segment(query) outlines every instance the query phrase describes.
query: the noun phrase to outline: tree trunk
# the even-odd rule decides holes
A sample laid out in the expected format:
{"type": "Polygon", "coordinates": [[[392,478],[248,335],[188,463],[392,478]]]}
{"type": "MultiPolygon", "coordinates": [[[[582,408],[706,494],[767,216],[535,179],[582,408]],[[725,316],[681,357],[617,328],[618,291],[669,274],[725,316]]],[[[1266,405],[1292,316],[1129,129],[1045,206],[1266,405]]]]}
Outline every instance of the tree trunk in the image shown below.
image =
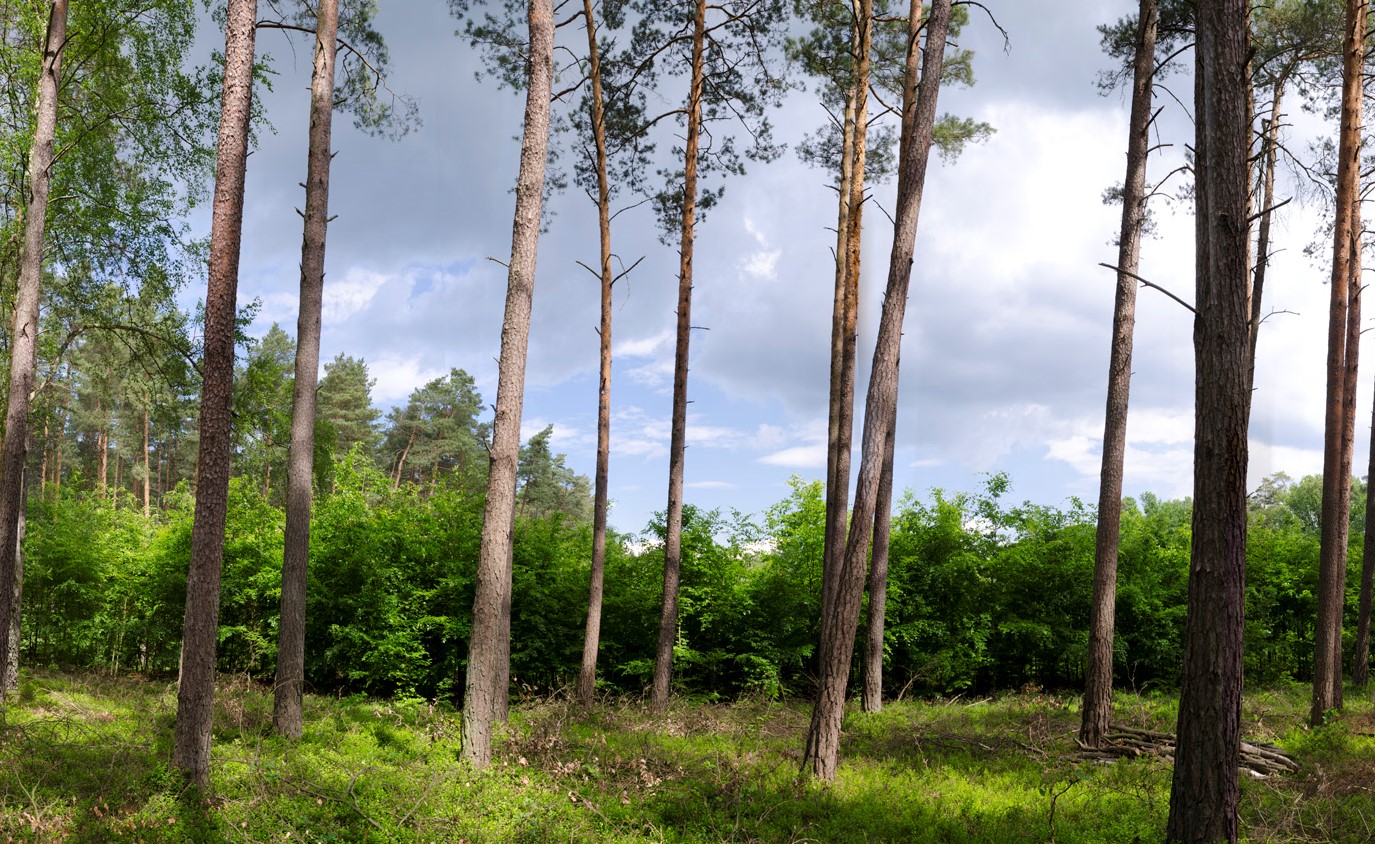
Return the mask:
{"type": "Polygon", "coordinates": [[[1279,148],[1278,139],[1281,111],[1288,73],[1287,68],[1276,76],[1273,87],[1269,120],[1266,125],[1263,143],[1262,203],[1258,228],[1256,260],[1252,278],[1248,358],[1248,380],[1254,388],[1255,364],[1259,330],[1262,319],[1262,300],[1269,262],[1270,231],[1272,223],[1274,200],[1274,190],[1279,148]]]}
{"type": "Polygon", "coordinates": [[[144,472],[142,488],[143,498],[143,510],[145,519],[151,518],[151,493],[150,489],[152,480],[150,454],[150,447],[149,412],[145,409],[143,416],[143,444],[144,472]]]}
{"type": "MultiPolygon", "coordinates": [[[[1361,270],[1359,203],[1354,203],[1352,210],[1353,219],[1351,235],[1346,349],[1343,370],[1343,415],[1340,493],[1338,504],[1341,514],[1343,541],[1334,591],[1340,596],[1333,633],[1333,658],[1331,664],[1335,709],[1343,708],[1343,647],[1342,624],[1344,616],[1348,559],[1351,500],[1352,465],[1354,450],[1356,398],[1361,332],[1362,281],[1361,270]]],[[[1353,177],[1358,181],[1355,190],[1359,197],[1359,171],[1353,177]]]]}
{"type": "Polygon", "coordinates": [[[875,505],[873,545],[867,588],[869,598],[866,637],[862,707],[865,712],[876,713],[882,710],[884,638],[889,551],[896,419],[894,415],[889,419],[884,458],[875,505]]]}
{"type": "Polygon", "coordinates": [[[1108,727],[1111,715],[1118,551],[1137,286],[1142,229],[1145,221],[1147,159],[1149,154],[1158,13],[1156,0],[1140,0],[1126,171],[1119,245],[1118,266],[1102,452],[1093,591],[1080,740],[1089,747],[1098,747],[1108,727]]]}
{"type": "MultiPolygon", "coordinates": [[[[108,434],[104,427],[104,421],[102,417],[101,427],[97,434],[97,445],[99,452],[99,489],[101,497],[105,497],[108,491],[108,453],[109,449],[108,434]]],[[[102,412],[104,408],[99,408],[102,412]]]]}
{"type": "Polygon", "coordinates": [[[502,338],[489,474],[479,556],[463,710],[463,758],[476,767],[483,768],[490,762],[492,724],[506,712],[508,696],[512,541],[521,415],[549,130],[553,67],[553,0],[530,0],[528,16],[530,61],[508,283],[502,338]]]}
{"type": "Polygon", "coordinates": [[[691,60],[692,65],[688,106],[680,245],[680,267],[671,430],[669,483],[666,515],[665,554],[661,614],[652,687],[652,706],[656,709],[666,708],[669,698],[673,651],[677,636],[677,607],[680,576],[688,365],[697,189],[698,152],[702,113],[706,1],[696,0],[691,60]]]}
{"type": "MultiPolygon", "coordinates": [[[[913,117],[904,116],[899,168],[897,210],[887,286],[878,332],[866,404],[860,466],[851,526],[830,612],[823,612],[819,658],[818,694],[809,729],[803,765],[825,780],[833,780],[838,763],[840,732],[876,503],[890,419],[896,414],[901,334],[910,279],[916,232],[933,131],[946,38],[951,14],[951,0],[935,0],[927,27],[927,41],[913,117]]],[[[913,0],[911,19],[919,18],[919,0],[913,0]]],[[[908,88],[914,84],[909,60],[908,88]]],[[[909,50],[917,49],[914,37],[909,50]]]]}
{"type": "MultiPolygon", "coordinates": [[[[10,347],[10,373],[3,445],[0,455],[0,667],[6,667],[18,657],[7,632],[17,620],[19,610],[14,598],[19,587],[18,535],[23,503],[23,475],[27,448],[27,419],[36,366],[36,345],[49,190],[51,182],[62,52],[66,41],[68,0],[51,0],[36,106],[34,137],[28,165],[29,193],[24,223],[25,231],[10,347]]],[[[0,702],[4,701],[9,689],[8,683],[0,683],[0,702]]]]}
{"type": "Polygon", "coordinates": [[[45,418],[43,433],[43,445],[41,454],[40,473],[40,499],[46,499],[46,494],[50,448],[49,423],[45,418]]]}
{"type": "Polygon", "coordinates": [[[853,76],[847,97],[842,134],[842,155],[839,200],[828,429],[828,464],[822,597],[823,613],[833,600],[846,538],[852,453],[860,254],[867,140],[867,102],[872,40],[873,0],[858,0],[852,30],[853,76]]]}
{"type": "Polygon", "coordinates": [[[23,575],[24,567],[23,545],[26,533],[26,518],[27,488],[21,483],[21,500],[16,532],[15,557],[15,575],[11,597],[11,605],[12,609],[9,621],[8,638],[9,648],[4,665],[3,686],[6,692],[19,690],[18,680],[22,634],[23,575]]]}
{"type": "Polygon", "coordinates": [[[231,422],[237,282],[253,79],[257,0],[229,0],[222,103],[212,215],[208,289],[205,307],[203,380],[199,425],[196,495],[183,634],[183,648],[172,764],[202,788],[208,784],[220,586],[231,452],[231,422]]]}
{"type": "Polygon", "coordinates": [[[1320,725],[1328,711],[1340,707],[1341,629],[1349,517],[1349,481],[1349,458],[1345,451],[1347,356],[1352,353],[1349,342],[1350,301],[1353,233],[1358,199],[1362,81],[1366,8],[1364,0],[1348,0],[1343,51],[1343,93],[1340,125],[1327,366],[1327,401],[1325,419],[1322,520],[1314,662],[1314,679],[1310,723],[1320,725]]]}
{"type": "Polygon", "coordinates": [[[1167,833],[1169,841],[1236,841],[1244,618],[1244,575],[1247,517],[1246,503],[1249,319],[1249,233],[1247,219],[1250,116],[1246,97],[1249,50],[1248,5],[1244,0],[1216,0],[1197,4],[1196,83],[1196,310],[1194,332],[1196,366],[1195,459],[1191,557],[1177,741],[1167,833]]]}
{"type": "Polygon", "coordinates": [[[588,611],[585,626],[584,644],[576,695],[581,703],[590,703],[594,697],[604,586],[608,497],[610,416],[610,387],[612,356],[612,303],[613,281],[610,224],[610,194],[600,58],[593,0],[584,0],[583,11],[587,29],[591,85],[592,127],[596,157],[600,263],[600,292],[598,434],[594,488],[593,541],[589,587],[588,611]]]}
{"type": "Polygon", "coordinates": [[[1372,422],[1372,441],[1367,476],[1367,497],[1365,513],[1365,526],[1357,632],[1353,660],[1352,681],[1354,685],[1363,688],[1369,684],[1372,596],[1375,591],[1375,498],[1371,486],[1375,479],[1375,418],[1372,422]]]}
{"type": "Polygon", "coordinates": [[[328,211],[331,136],[338,20],[338,0],[319,0],[312,84],[297,340],[294,375],[292,417],[288,455],[285,529],[277,665],[274,687],[274,726],[278,734],[290,739],[300,738],[303,729],[304,647],[310,524],[313,483],[314,433],[328,211]]]}
{"type": "Polygon", "coordinates": [[[418,425],[412,427],[406,443],[401,454],[399,455],[396,468],[393,479],[393,490],[399,489],[405,463],[416,438],[418,429],[418,425]]]}

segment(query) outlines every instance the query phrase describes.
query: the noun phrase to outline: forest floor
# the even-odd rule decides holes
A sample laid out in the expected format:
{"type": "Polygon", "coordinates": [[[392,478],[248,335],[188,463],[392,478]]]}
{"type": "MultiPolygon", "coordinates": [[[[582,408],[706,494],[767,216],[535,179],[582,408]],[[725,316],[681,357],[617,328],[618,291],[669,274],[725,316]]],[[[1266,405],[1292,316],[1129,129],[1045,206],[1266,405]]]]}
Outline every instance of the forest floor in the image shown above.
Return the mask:
{"type": "MultiPolygon", "coordinates": [[[[840,771],[833,785],[798,776],[809,709],[804,702],[679,703],[656,715],[640,700],[612,700],[585,709],[557,699],[518,701],[488,770],[478,774],[458,761],[460,719],[451,709],[426,703],[307,697],[305,737],[293,746],[271,734],[271,692],[245,680],[223,680],[216,703],[212,787],[208,796],[187,788],[169,765],[176,692],[167,682],[39,672],[25,676],[18,699],[0,714],[0,838],[19,841],[470,842],[1128,842],[1161,840],[1168,809],[1170,762],[1152,756],[1108,762],[1081,758],[1073,737],[1079,723],[1076,698],[1027,692],[990,698],[895,702],[878,715],[848,715],[840,771]]],[[[1375,841],[1375,707],[1368,692],[1348,691],[1346,714],[1320,729],[1303,728],[1309,689],[1296,687],[1247,695],[1243,723],[1246,738],[1277,743],[1296,759],[1299,772],[1242,780],[1242,831],[1248,841],[1375,841]]],[[[1118,723],[1148,730],[1173,730],[1175,697],[1120,694],[1115,704],[1118,723]]]]}

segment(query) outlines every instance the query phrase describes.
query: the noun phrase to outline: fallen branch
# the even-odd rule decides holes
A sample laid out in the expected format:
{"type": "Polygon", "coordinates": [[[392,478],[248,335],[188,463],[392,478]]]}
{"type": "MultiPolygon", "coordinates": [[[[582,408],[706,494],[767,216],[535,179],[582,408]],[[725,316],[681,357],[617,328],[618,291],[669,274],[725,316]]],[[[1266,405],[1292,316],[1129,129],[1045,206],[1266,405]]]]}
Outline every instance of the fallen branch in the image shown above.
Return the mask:
{"type": "MultiPolygon", "coordinates": [[[[1148,755],[1160,757],[1173,763],[1175,750],[1175,738],[1174,734],[1116,725],[1112,725],[1105,735],[1102,745],[1093,748],[1077,740],[1080,758],[1098,761],[1114,761],[1120,758],[1135,758],[1148,755]]],[[[1267,743],[1242,741],[1240,745],[1238,767],[1256,778],[1264,778],[1276,773],[1297,772],[1300,768],[1295,760],[1276,746],[1267,743]]]]}

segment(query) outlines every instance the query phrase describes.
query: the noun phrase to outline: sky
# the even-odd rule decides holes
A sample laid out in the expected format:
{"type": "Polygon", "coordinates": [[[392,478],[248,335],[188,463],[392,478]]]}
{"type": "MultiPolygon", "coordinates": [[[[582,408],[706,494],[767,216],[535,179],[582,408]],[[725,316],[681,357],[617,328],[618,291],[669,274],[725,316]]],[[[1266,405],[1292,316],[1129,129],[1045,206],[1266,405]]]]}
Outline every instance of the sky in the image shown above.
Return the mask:
{"type": "MultiPolygon", "coordinates": [[[[1118,209],[1102,202],[1103,191],[1124,178],[1127,104],[1123,94],[1100,95],[1095,80],[1107,65],[1096,28],[1137,8],[1124,0],[988,1],[1008,40],[976,10],[958,45],[975,51],[975,86],[943,91],[940,110],[989,122],[997,133],[953,162],[933,160],[923,204],[904,337],[894,486],[925,497],[932,488],[975,492],[994,471],[1010,474],[1010,499],[1053,505],[1096,500],[1115,274],[1118,209]]],[[[488,405],[495,400],[496,368],[510,240],[523,97],[474,76],[481,64],[441,2],[394,0],[384,4],[377,25],[391,46],[391,86],[416,98],[423,126],[397,141],[368,137],[336,117],[322,355],[362,357],[375,381],[373,400],[384,411],[454,366],[472,373],[488,405]]],[[[789,494],[789,479],[824,476],[835,207],[829,176],[800,162],[792,148],[826,119],[814,90],[795,90],[771,117],[786,154],[726,183],[725,197],[698,228],[693,319],[691,366],[685,501],[701,507],[760,514],[789,494]]],[[[660,244],[650,215],[642,208],[619,217],[612,238],[624,263],[645,259],[616,289],[609,520],[619,532],[640,532],[666,503],[677,248],[660,244]]],[[[1326,259],[1304,255],[1320,228],[1319,204],[1309,199],[1280,211],[1261,339],[1251,434],[1250,488],[1275,471],[1297,477],[1320,472],[1327,306],[1326,259]]],[[[596,208],[574,188],[553,199],[551,225],[540,244],[523,418],[525,437],[553,424],[552,445],[578,472],[593,475],[596,442],[598,282],[578,262],[597,262],[596,208]]],[[[262,302],[250,333],[263,334],[274,321],[295,334],[305,159],[311,47],[280,32],[262,31],[258,50],[271,55],[278,75],[262,102],[275,131],[263,132],[249,163],[239,297],[262,302]]],[[[1192,315],[1154,290],[1140,291],[1124,492],[1182,498],[1191,492],[1193,411],[1192,315]]],[[[1141,276],[1193,299],[1193,221],[1190,203],[1155,204],[1156,236],[1144,243],[1141,276]]],[[[884,213],[869,207],[863,248],[857,416],[861,412],[893,231],[884,213]]],[[[1193,125],[1175,99],[1190,100],[1188,71],[1167,77],[1153,181],[1180,165],[1193,125]]],[[[1294,150],[1330,129],[1300,112],[1287,132],[1294,150]]],[[[892,212],[892,184],[874,187],[873,203],[892,212]]],[[[1367,424],[1357,434],[1356,472],[1364,475],[1367,424]]],[[[1363,382],[1357,419],[1370,413],[1370,386],[1363,382]]],[[[1280,197],[1298,193],[1293,177],[1282,173],[1280,197]]]]}

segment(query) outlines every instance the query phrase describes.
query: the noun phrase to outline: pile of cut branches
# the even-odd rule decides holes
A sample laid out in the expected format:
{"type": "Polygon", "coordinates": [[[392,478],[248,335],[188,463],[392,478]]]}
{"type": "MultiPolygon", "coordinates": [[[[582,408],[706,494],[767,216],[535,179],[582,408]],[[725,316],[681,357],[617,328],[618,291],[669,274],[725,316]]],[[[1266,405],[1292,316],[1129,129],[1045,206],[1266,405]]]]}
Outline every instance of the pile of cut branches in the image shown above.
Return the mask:
{"type": "MultiPolygon", "coordinates": [[[[1102,746],[1094,748],[1079,742],[1081,758],[1105,761],[1150,755],[1159,756],[1173,762],[1175,749],[1175,734],[1114,725],[1105,736],[1102,746]]],[[[1241,741],[1239,768],[1254,777],[1263,778],[1277,773],[1296,772],[1299,767],[1296,761],[1277,747],[1269,743],[1241,741]]]]}

